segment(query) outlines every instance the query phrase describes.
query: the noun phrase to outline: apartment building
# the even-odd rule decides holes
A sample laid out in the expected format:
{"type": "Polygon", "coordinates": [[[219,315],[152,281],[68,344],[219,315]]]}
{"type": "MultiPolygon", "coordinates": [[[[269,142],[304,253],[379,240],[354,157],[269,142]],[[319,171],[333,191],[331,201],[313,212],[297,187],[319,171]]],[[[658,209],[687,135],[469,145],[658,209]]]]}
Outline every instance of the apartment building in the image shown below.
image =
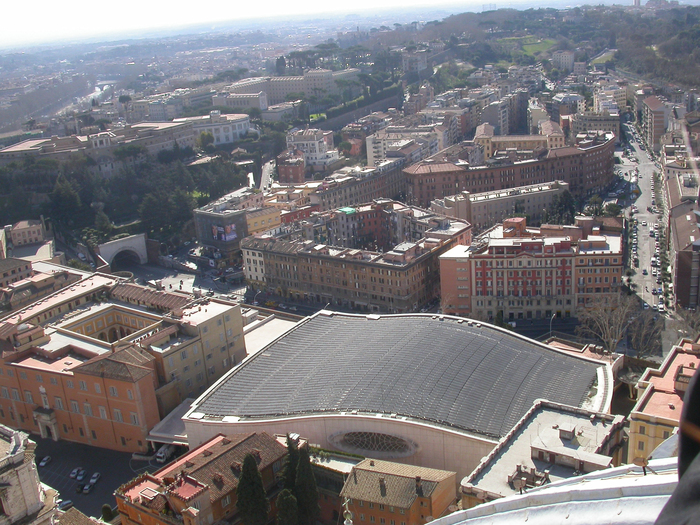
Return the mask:
{"type": "Polygon", "coordinates": [[[576,310],[596,298],[616,295],[622,279],[624,266],[621,235],[617,234],[601,235],[599,226],[591,226],[585,219],[575,226],[560,226],[544,225],[540,228],[527,228],[525,218],[512,218],[478,236],[471,246],[456,246],[440,257],[441,296],[443,312],[484,320],[493,320],[500,313],[505,320],[531,319],[546,319],[555,314],[560,317],[575,316],[576,310]]]}
{"type": "Polygon", "coordinates": [[[435,154],[441,149],[439,135],[429,129],[413,131],[407,130],[398,130],[390,131],[385,128],[367,137],[366,142],[367,159],[368,166],[375,166],[391,157],[401,157],[406,159],[407,163],[414,162],[435,154]],[[407,147],[411,147],[410,151],[401,151],[407,147]]]}
{"type": "Polygon", "coordinates": [[[577,134],[601,131],[615,134],[619,142],[620,136],[620,118],[619,113],[615,113],[607,111],[597,112],[591,111],[587,111],[583,113],[578,113],[571,115],[569,120],[570,124],[571,135],[575,137],[577,134]]]}
{"type": "Polygon", "coordinates": [[[405,193],[406,187],[404,175],[402,171],[404,160],[399,158],[386,160],[373,167],[346,167],[336,171],[319,183],[315,183],[314,191],[309,193],[309,204],[318,207],[319,211],[326,211],[363,202],[368,202],[382,198],[396,198],[405,193]]]}
{"type": "Polygon", "coordinates": [[[7,525],[46,525],[53,524],[56,517],[56,502],[58,494],[55,490],[45,485],[40,481],[35,460],[35,453],[36,443],[30,440],[28,434],[14,429],[4,425],[0,425],[0,460],[2,467],[0,474],[0,483],[2,483],[2,492],[0,492],[0,507],[2,511],[2,522],[7,525]]]}
{"type": "Polygon", "coordinates": [[[434,200],[430,203],[430,210],[436,213],[465,220],[471,223],[476,233],[492,227],[516,213],[524,214],[534,222],[538,222],[546,217],[547,211],[552,204],[554,199],[569,190],[569,185],[562,181],[556,181],[549,183],[545,183],[489,192],[475,193],[464,191],[458,194],[434,200]]]}
{"type": "MultiPolygon", "coordinates": [[[[235,522],[240,520],[237,505],[237,490],[243,463],[248,454],[255,458],[268,497],[273,504],[279,490],[279,478],[287,450],[281,441],[265,433],[250,433],[226,436],[219,434],[152,474],[143,474],[119,487],[115,493],[119,514],[124,525],[207,525],[214,523],[235,522]]],[[[270,521],[275,518],[275,505],[271,504],[270,521]]]]}
{"type": "Polygon", "coordinates": [[[225,144],[229,144],[240,140],[245,137],[251,128],[248,114],[226,114],[222,115],[219,110],[211,111],[209,115],[174,119],[173,122],[187,122],[192,123],[192,130],[195,140],[203,133],[209,133],[214,137],[214,146],[225,144]]]}
{"type": "Polygon", "coordinates": [[[427,50],[409,51],[404,50],[401,54],[402,64],[402,69],[404,73],[414,72],[418,73],[428,68],[428,64],[427,60],[428,54],[427,50]]]}
{"type": "Polygon", "coordinates": [[[218,93],[212,97],[212,102],[214,106],[219,106],[244,109],[249,108],[256,108],[265,111],[269,109],[267,99],[267,95],[263,90],[256,93],[218,93]]]}
{"type": "Polygon", "coordinates": [[[33,275],[32,263],[23,259],[11,258],[0,259],[0,288],[7,288],[8,285],[22,281],[33,275]]]}
{"type": "Polygon", "coordinates": [[[204,103],[211,103],[214,92],[210,87],[205,86],[200,88],[183,88],[177,89],[171,92],[157,94],[138,100],[132,101],[129,106],[130,111],[127,113],[129,122],[139,122],[143,121],[160,122],[164,122],[181,116],[184,109],[188,107],[195,106],[204,103]]]}
{"type": "Polygon", "coordinates": [[[246,218],[248,235],[253,235],[257,233],[270,230],[279,227],[281,223],[280,216],[280,209],[273,206],[266,206],[259,208],[248,208],[246,211],[246,218]]]}
{"type": "Polygon", "coordinates": [[[574,195],[589,195],[599,192],[612,181],[614,160],[615,136],[611,133],[600,132],[577,136],[577,145],[542,151],[531,159],[514,161],[508,158],[499,159],[484,166],[473,166],[465,167],[458,164],[454,169],[444,168],[445,173],[450,173],[443,178],[435,176],[429,166],[430,160],[417,163],[404,169],[407,187],[407,201],[427,208],[431,201],[449,196],[464,191],[479,193],[507,189],[559,180],[568,183],[571,191],[574,195]]]}
{"type": "Polygon", "coordinates": [[[247,283],[254,288],[272,291],[284,297],[339,305],[365,311],[398,313],[412,311],[436,297],[438,292],[438,256],[457,244],[469,244],[471,240],[471,227],[467,222],[438,217],[428,212],[387,200],[383,205],[389,220],[383,220],[379,209],[369,209],[359,215],[364,218],[356,222],[348,218],[349,212],[339,211],[345,218],[308,227],[309,234],[313,239],[293,238],[249,237],[242,242],[247,283]],[[319,243],[321,239],[351,240],[364,231],[378,226],[367,224],[370,221],[386,224],[392,229],[385,237],[398,243],[385,252],[319,243]],[[397,239],[399,230],[404,238],[397,239]]]}
{"type": "Polygon", "coordinates": [[[577,93],[557,93],[545,105],[552,121],[559,123],[561,116],[570,115],[577,113],[583,113],[586,109],[586,102],[584,97],[577,93]]]}
{"type": "Polygon", "coordinates": [[[682,339],[669,353],[657,369],[647,368],[636,385],[637,401],[629,416],[629,440],[627,461],[631,462],[636,458],[648,458],[654,449],[678,430],[683,406],[683,400],[688,384],[700,365],[700,341],[682,339]]]}
{"type": "Polygon", "coordinates": [[[39,220],[23,220],[13,225],[10,230],[10,238],[13,246],[21,246],[23,245],[44,242],[45,238],[45,230],[43,222],[39,220]]]}
{"type": "Polygon", "coordinates": [[[293,129],[287,135],[287,148],[301,151],[304,155],[305,164],[316,171],[324,171],[340,159],[339,152],[335,148],[333,142],[333,132],[315,129],[305,129],[305,130],[293,129]]]}
{"type": "Polygon", "coordinates": [[[529,134],[537,132],[539,122],[543,120],[550,120],[550,119],[545,107],[541,105],[538,99],[533,98],[528,101],[527,116],[527,125],[529,134]]]}
{"type": "Polygon", "coordinates": [[[573,51],[565,50],[561,50],[553,52],[551,59],[552,65],[556,68],[562,71],[568,72],[572,72],[574,68],[574,62],[575,54],[573,51]]]}
{"type": "Polygon", "coordinates": [[[665,103],[656,96],[652,96],[644,99],[642,105],[642,135],[649,148],[658,153],[660,150],[660,140],[666,131],[668,124],[668,109],[665,103]]]}
{"type": "Polygon", "coordinates": [[[483,146],[485,158],[488,159],[500,152],[511,150],[535,150],[539,148],[547,148],[549,149],[560,148],[564,146],[564,135],[559,125],[554,122],[548,120],[538,122],[539,135],[509,135],[501,136],[497,135],[494,126],[487,123],[478,126],[475,133],[474,142],[483,146]]]}
{"type": "Polygon", "coordinates": [[[376,523],[394,525],[420,525],[449,513],[449,508],[456,500],[456,472],[433,469],[374,459],[365,459],[353,467],[345,482],[340,495],[348,501],[347,509],[352,513],[352,523],[361,524],[376,523]]]}
{"type": "Polygon", "coordinates": [[[305,179],[305,169],[306,167],[304,154],[299,150],[292,150],[288,149],[277,156],[276,163],[278,179],[281,184],[291,184],[304,183],[305,179]]]}
{"type": "MultiPolygon", "coordinates": [[[[349,87],[354,95],[358,89],[352,83],[357,81],[357,76],[361,72],[357,69],[350,68],[340,71],[333,71],[322,69],[306,70],[302,76],[268,77],[247,78],[236,82],[224,88],[223,93],[240,94],[256,94],[264,92],[270,105],[279,104],[285,102],[288,95],[292,93],[303,93],[308,97],[312,96],[323,97],[329,95],[340,95],[342,90],[349,87]]],[[[218,96],[226,96],[221,92],[218,96]]]]}

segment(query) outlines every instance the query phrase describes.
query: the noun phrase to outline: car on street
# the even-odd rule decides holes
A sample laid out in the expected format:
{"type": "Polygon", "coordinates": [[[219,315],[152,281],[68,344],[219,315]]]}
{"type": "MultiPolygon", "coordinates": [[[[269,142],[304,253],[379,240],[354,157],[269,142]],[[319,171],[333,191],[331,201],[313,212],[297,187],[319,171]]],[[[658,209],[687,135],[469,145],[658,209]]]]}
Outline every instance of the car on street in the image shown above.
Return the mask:
{"type": "Polygon", "coordinates": [[[662,313],[666,311],[665,310],[664,304],[660,303],[658,306],[658,311],[662,313]]]}
{"type": "Polygon", "coordinates": [[[645,267],[642,271],[643,276],[644,275],[648,275],[648,271],[645,267]]]}
{"type": "Polygon", "coordinates": [[[69,476],[71,479],[75,479],[77,476],[83,469],[79,467],[75,467],[71,472],[69,476]]]}
{"type": "Polygon", "coordinates": [[[649,309],[649,304],[645,302],[643,302],[643,309],[649,309]]]}
{"type": "Polygon", "coordinates": [[[90,479],[89,483],[93,485],[97,483],[101,477],[101,475],[99,472],[95,472],[90,479]]]}
{"type": "Polygon", "coordinates": [[[642,226],[647,226],[647,221],[642,221],[642,226]]]}
{"type": "Polygon", "coordinates": [[[47,466],[46,465],[51,462],[51,456],[44,456],[40,462],[39,465],[41,467],[47,466]]]}

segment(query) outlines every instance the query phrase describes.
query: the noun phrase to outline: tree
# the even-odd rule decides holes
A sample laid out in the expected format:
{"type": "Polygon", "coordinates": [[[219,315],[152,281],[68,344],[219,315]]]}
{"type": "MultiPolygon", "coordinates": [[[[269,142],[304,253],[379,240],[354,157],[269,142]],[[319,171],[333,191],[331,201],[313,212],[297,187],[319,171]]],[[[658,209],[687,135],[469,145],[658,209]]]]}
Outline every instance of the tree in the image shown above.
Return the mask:
{"type": "Polygon", "coordinates": [[[286,62],[284,56],[279,56],[281,57],[278,57],[275,63],[275,70],[278,76],[284,76],[286,67],[286,62]]]}
{"type": "Polygon", "coordinates": [[[240,513],[244,525],[266,525],[268,519],[269,505],[262,479],[255,457],[251,454],[246,454],[244,460],[237,490],[237,507],[240,513]]]}
{"type": "Polygon", "coordinates": [[[636,353],[636,358],[642,358],[661,354],[661,337],[664,327],[664,321],[657,314],[650,310],[643,311],[633,319],[628,328],[629,339],[632,346],[636,353]]]}
{"type": "Polygon", "coordinates": [[[291,438],[287,433],[287,455],[285,459],[285,464],[282,476],[285,488],[293,491],[296,483],[297,468],[299,457],[298,442],[291,438]]]}
{"type": "Polygon", "coordinates": [[[105,522],[109,522],[113,520],[114,516],[112,508],[109,504],[105,503],[102,507],[102,520],[105,522]]]}
{"type": "Polygon", "coordinates": [[[96,213],[95,218],[95,228],[99,231],[107,235],[108,235],[112,232],[113,226],[108,216],[104,211],[101,210],[96,213]]]}
{"type": "Polygon", "coordinates": [[[561,194],[554,197],[551,205],[546,211],[545,217],[548,224],[569,225],[574,224],[576,212],[576,203],[571,193],[567,190],[561,194]]]}
{"type": "Polygon", "coordinates": [[[346,141],[341,141],[338,146],[339,149],[345,154],[349,154],[351,149],[352,149],[352,145],[350,142],[346,141]]]}
{"type": "Polygon", "coordinates": [[[601,215],[602,211],[602,206],[603,202],[602,198],[598,195],[593,195],[589,200],[587,206],[591,215],[596,216],[601,215]]]}
{"type": "Polygon", "coordinates": [[[603,207],[602,213],[604,216],[615,217],[619,215],[622,210],[621,206],[615,203],[609,202],[603,207]]]}
{"type": "Polygon", "coordinates": [[[298,508],[298,525],[312,525],[320,512],[318,500],[319,496],[313,472],[310,462],[308,449],[306,447],[299,450],[299,458],[296,475],[295,492],[298,508]]]}
{"type": "Polygon", "coordinates": [[[74,185],[63,177],[58,179],[53,191],[50,196],[52,215],[55,221],[67,223],[72,221],[72,219],[81,207],[81,199],[74,185]]]}
{"type": "Polygon", "coordinates": [[[120,95],[118,99],[119,103],[124,104],[126,104],[132,100],[132,98],[128,95],[120,95]]]}
{"type": "Polygon", "coordinates": [[[290,490],[285,488],[279,493],[276,504],[278,509],[277,524],[280,525],[298,525],[298,512],[297,499],[290,490]]]}
{"type": "Polygon", "coordinates": [[[610,298],[599,296],[579,309],[577,313],[579,324],[576,329],[576,333],[580,335],[594,338],[602,342],[603,346],[610,352],[616,351],[617,346],[622,339],[631,320],[640,309],[640,305],[636,296],[619,293],[610,298]]]}
{"type": "Polygon", "coordinates": [[[211,132],[203,131],[197,139],[197,146],[201,148],[201,149],[205,149],[209,144],[213,144],[215,140],[213,135],[211,132]]]}

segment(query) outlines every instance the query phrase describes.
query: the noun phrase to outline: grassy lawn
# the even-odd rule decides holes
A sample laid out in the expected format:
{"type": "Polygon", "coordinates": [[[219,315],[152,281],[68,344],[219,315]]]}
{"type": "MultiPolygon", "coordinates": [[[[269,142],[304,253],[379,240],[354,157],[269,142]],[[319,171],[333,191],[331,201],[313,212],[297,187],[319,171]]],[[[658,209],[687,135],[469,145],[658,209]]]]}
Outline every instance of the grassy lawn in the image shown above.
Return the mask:
{"type": "Polygon", "coordinates": [[[498,43],[510,48],[520,48],[525,54],[533,57],[551,48],[556,42],[550,39],[541,39],[535,36],[528,36],[524,37],[508,37],[497,40],[498,43]]]}
{"type": "Polygon", "coordinates": [[[555,41],[550,39],[545,39],[532,43],[522,44],[523,51],[527,55],[534,56],[547,50],[551,48],[555,43],[555,41]]]}
{"type": "Polygon", "coordinates": [[[592,61],[591,64],[606,63],[604,62],[612,61],[614,57],[614,53],[612,52],[607,52],[598,58],[592,61]]]}

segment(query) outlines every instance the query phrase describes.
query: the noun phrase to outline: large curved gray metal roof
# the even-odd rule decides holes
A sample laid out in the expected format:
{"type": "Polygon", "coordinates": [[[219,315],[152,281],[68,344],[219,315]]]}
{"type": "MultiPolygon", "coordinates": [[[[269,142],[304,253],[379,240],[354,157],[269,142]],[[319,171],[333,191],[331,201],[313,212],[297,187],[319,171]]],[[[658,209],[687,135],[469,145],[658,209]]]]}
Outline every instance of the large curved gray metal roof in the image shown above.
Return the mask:
{"type": "Polygon", "coordinates": [[[357,410],[411,417],[495,437],[506,434],[538,398],[581,407],[596,377],[597,364],[549,349],[545,346],[484,324],[478,327],[447,316],[442,320],[429,315],[365,316],[333,313],[333,316],[319,315],[309,318],[236,369],[201,399],[195,411],[210,417],[232,416],[256,418],[357,410]]]}

